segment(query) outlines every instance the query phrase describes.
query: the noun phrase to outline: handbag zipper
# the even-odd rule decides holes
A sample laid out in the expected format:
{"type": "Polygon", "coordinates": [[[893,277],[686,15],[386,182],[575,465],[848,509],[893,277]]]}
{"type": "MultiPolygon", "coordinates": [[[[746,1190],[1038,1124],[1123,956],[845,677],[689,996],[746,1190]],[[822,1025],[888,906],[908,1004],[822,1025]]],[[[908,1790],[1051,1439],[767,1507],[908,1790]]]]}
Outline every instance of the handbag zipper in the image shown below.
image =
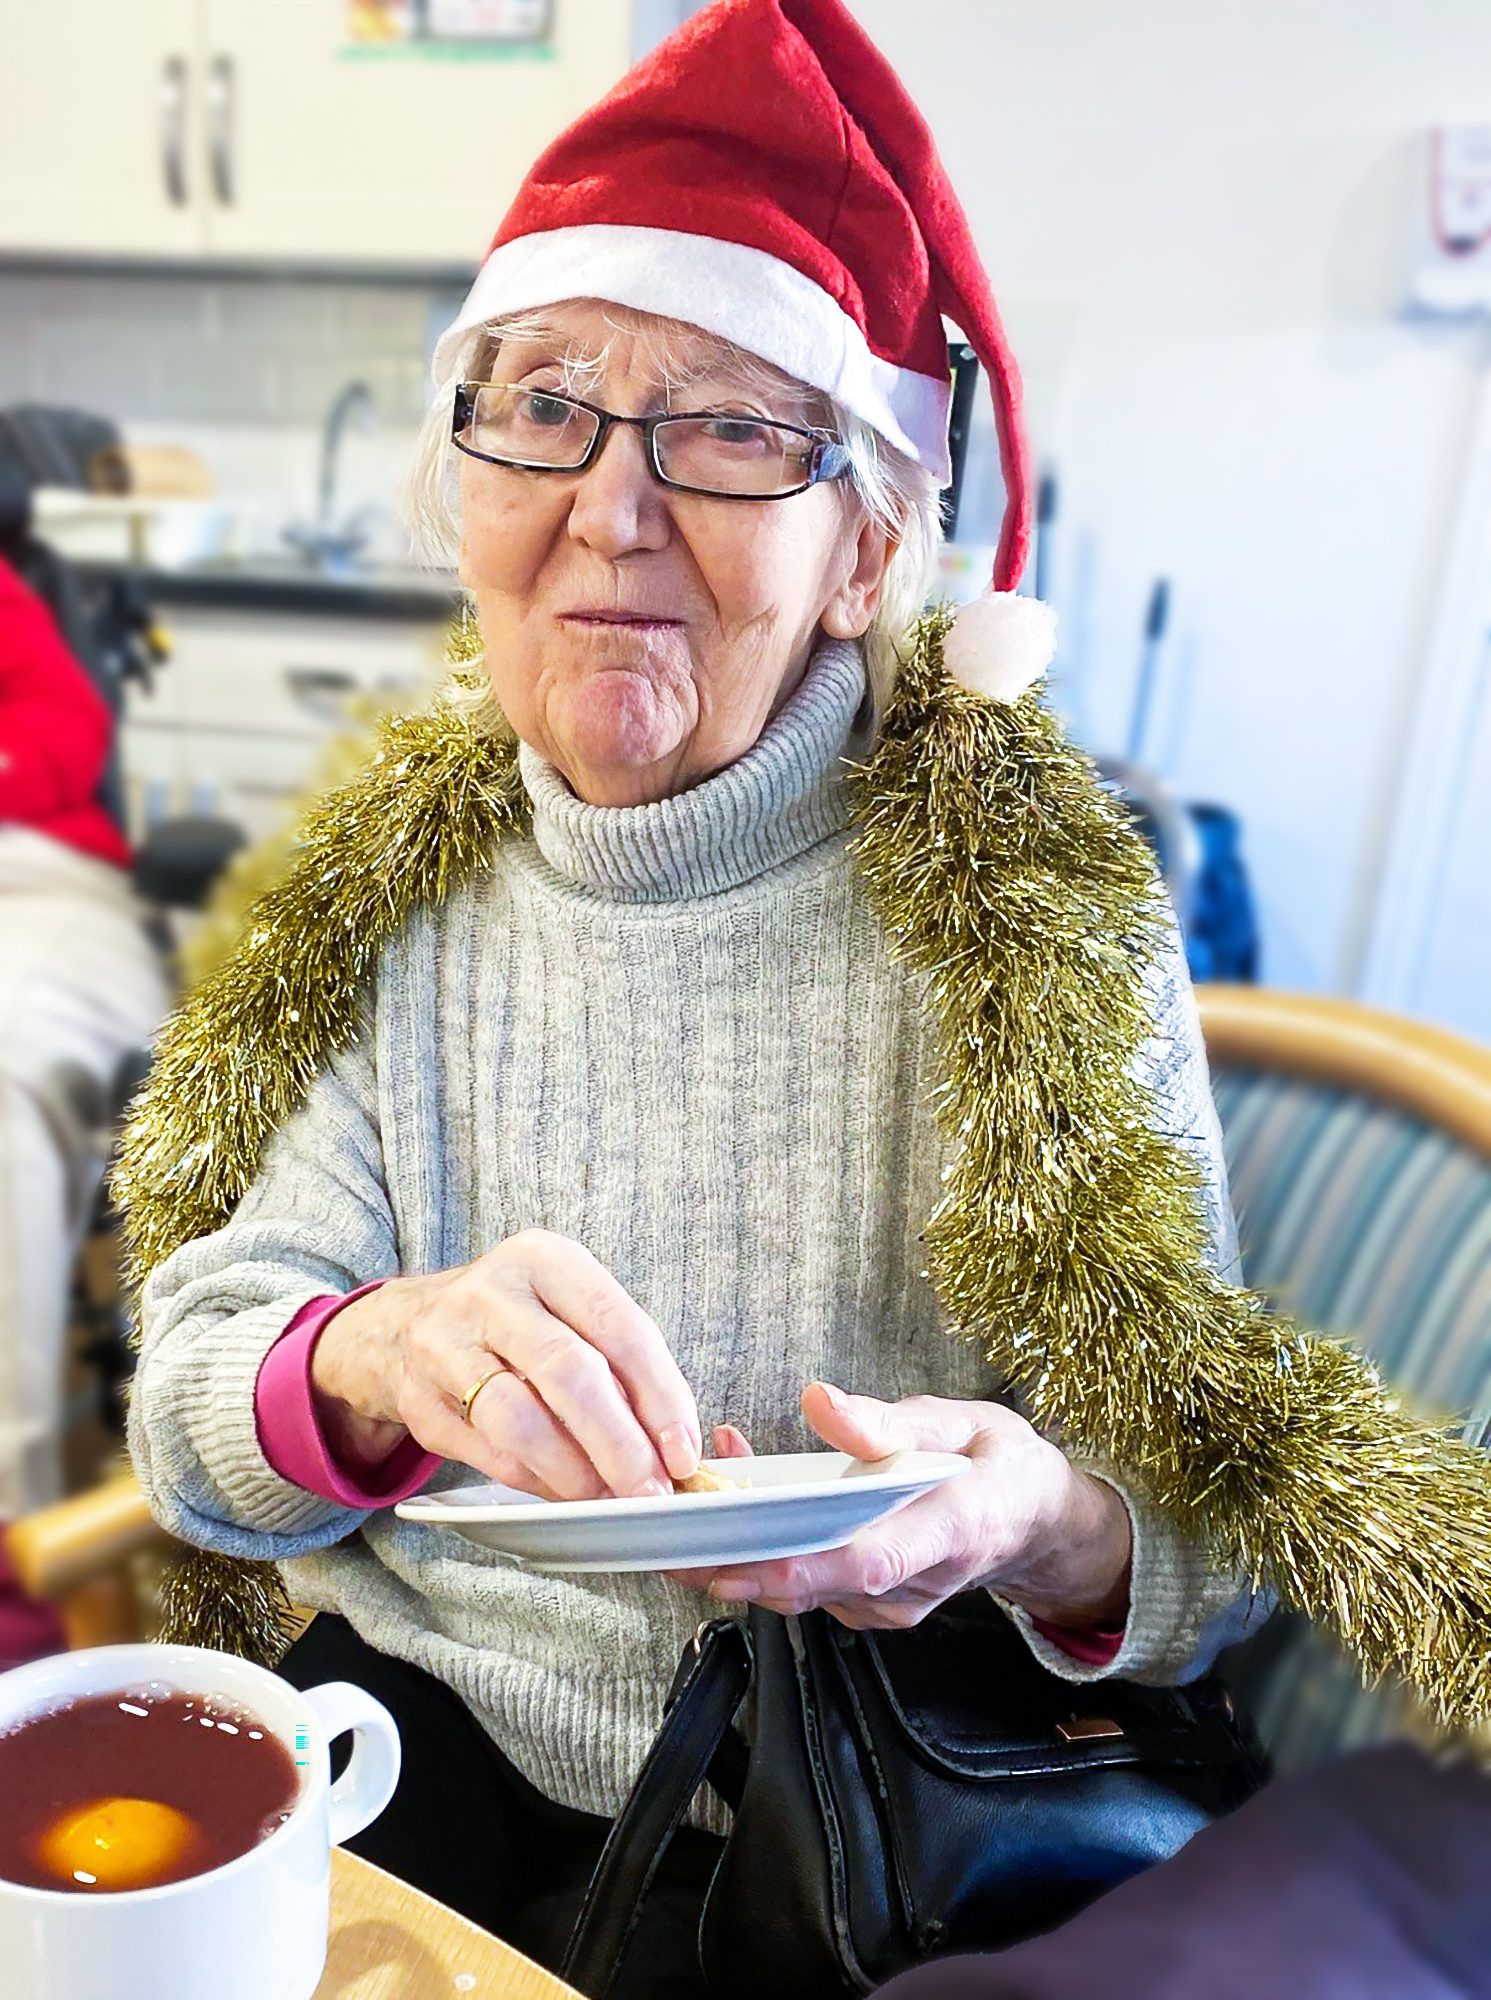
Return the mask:
{"type": "Polygon", "coordinates": [[[899,1914],[908,1942],[919,1955],[926,1955],[946,1927],[936,1918],[922,1922],[916,1909],[906,1857],[898,1831],[889,1791],[874,1746],[869,1723],[847,1658],[857,1647],[861,1635],[837,1626],[832,1631],[838,1671],[856,1725],[862,1765],[868,1765],[881,1806],[881,1817],[893,1884],[900,1907],[899,1914]]]}

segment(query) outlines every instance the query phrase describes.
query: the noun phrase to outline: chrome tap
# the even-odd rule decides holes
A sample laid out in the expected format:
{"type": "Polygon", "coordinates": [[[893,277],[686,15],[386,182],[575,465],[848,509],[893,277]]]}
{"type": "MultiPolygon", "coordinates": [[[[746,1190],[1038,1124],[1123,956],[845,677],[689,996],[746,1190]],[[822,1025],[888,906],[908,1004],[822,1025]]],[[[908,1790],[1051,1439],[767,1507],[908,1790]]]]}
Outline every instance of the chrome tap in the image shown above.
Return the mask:
{"type": "Polygon", "coordinates": [[[364,513],[359,513],[339,528],[334,525],[335,490],[342,437],[349,425],[367,434],[377,427],[377,408],[368,385],[360,380],[348,383],[334,399],[326,418],[322,434],[316,522],[311,528],[297,525],[285,531],[285,538],[308,560],[327,568],[346,564],[368,540],[364,513]]]}

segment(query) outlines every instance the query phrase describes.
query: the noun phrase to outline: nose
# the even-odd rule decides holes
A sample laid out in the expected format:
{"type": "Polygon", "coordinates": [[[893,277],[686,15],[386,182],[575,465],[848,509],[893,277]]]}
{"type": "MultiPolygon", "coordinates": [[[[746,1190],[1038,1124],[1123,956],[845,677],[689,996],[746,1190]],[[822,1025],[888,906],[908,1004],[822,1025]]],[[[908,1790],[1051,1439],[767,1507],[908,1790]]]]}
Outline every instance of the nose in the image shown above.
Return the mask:
{"type": "Polygon", "coordinates": [[[574,488],[568,524],[570,536],[611,560],[635,550],[662,548],[669,540],[670,526],[666,495],[650,469],[644,432],[634,427],[620,424],[612,426],[595,458],[578,479],[574,488]]]}

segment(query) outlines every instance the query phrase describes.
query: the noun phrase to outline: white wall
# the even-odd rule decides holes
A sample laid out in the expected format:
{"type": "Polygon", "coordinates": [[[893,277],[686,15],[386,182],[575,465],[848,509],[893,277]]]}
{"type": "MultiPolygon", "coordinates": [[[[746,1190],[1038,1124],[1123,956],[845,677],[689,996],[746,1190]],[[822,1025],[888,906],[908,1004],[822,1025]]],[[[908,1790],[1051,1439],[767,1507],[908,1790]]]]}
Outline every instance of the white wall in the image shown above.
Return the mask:
{"type": "Polygon", "coordinates": [[[1030,380],[1033,441],[1060,474],[1062,504],[1049,591],[1063,612],[1065,702],[1093,747],[1116,747],[1125,728],[1148,586],[1163,571],[1175,592],[1154,747],[1182,789],[1240,809],[1265,921],[1265,973],[1272,984],[1350,991],[1356,986],[1486,338],[1478,328],[1411,325],[1396,317],[1426,128],[1435,122],[1491,121],[1491,6],[1477,0],[945,0],[850,0],[924,109],[971,218],[1030,380]]]}

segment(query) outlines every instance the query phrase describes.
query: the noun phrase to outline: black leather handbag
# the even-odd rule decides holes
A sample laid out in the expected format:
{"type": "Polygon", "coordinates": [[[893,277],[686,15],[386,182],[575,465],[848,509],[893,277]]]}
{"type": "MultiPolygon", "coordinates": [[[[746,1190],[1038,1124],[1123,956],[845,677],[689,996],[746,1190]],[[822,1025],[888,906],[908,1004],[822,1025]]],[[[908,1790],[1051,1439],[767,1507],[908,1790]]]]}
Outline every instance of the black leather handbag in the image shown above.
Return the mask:
{"type": "Polygon", "coordinates": [[[590,2000],[607,2000],[662,1854],[706,1777],[734,1817],[700,1920],[700,1958],[710,1993],[720,2000],[814,2000],[865,1992],[927,1958],[960,1951],[995,1951],[1055,1925],[1110,1886],[1173,1853],[1197,1830],[1252,1795],[1268,1775],[1263,1757],[1216,1680],[1162,1689],[1109,1680],[1077,1685],[1047,1672],[991,1599],[962,1596],[912,1632],[854,1633],[819,1611],[794,1619],[751,1608],[747,1624],[724,1618],[703,1627],[679,1666],[661,1730],[601,1855],[561,1971],[590,2000]],[[748,1694],[753,1697],[749,1745],[733,1726],[748,1694]]]}

